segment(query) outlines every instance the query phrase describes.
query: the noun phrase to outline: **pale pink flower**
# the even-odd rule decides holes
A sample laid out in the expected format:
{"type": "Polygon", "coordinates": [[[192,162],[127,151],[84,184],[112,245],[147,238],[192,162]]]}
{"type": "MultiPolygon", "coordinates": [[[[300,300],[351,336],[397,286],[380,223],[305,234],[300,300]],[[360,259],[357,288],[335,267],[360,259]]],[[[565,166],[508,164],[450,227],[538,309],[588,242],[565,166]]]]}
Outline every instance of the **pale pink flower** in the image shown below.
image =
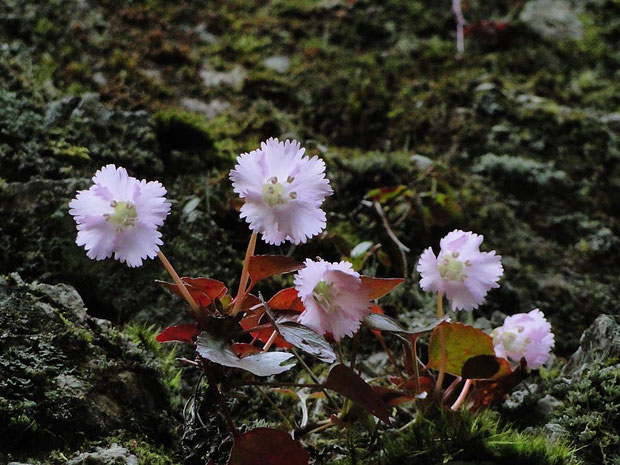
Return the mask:
{"type": "Polygon", "coordinates": [[[551,326],[540,310],[535,309],[527,313],[521,313],[507,317],[502,326],[493,330],[492,334],[495,352],[498,357],[508,358],[517,363],[524,357],[528,367],[534,369],[539,368],[548,360],[551,350],[554,345],[554,336],[551,330],[551,326]]]}
{"type": "Polygon", "coordinates": [[[437,258],[430,247],[424,251],[419,261],[417,268],[421,275],[420,286],[425,291],[440,292],[446,295],[451,304],[453,310],[472,310],[480,305],[490,289],[500,287],[497,283],[503,272],[500,256],[493,251],[489,252],[480,252],[479,248],[483,240],[483,236],[459,230],[454,230],[445,236],[440,242],[440,251],[437,258]]]}
{"type": "Polygon", "coordinates": [[[307,326],[322,334],[330,333],[336,342],[345,336],[351,336],[359,329],[362,319],[370,313],[369,292],[363,289],[360,275],[354,270],[349,262],[330,263],[322,260],[316,261],[306,259],[304,268],[295,275],[294,282],[296,289],[305,309],[298,319],[299,323],[307,326]]]}
{"type": "Polygon", "coordinates": [[[165,200],[166,189],[157,181],[148,182],[131,177],[124,168],[110,164],[98,170],[93,178],[94,185],[87,190],[78,191],[77,197],[70,202],[70,214],[74,216],[78,231],[76,242],[78,246],[84,246],[87,251],[87,256],[92,259],[101,260],[112,256],[131,267],[141,266],[144,259],[155,257],[161,244],[161,234],[157,229],[164,221],[170,210],[170,203],[165,200]]]}
{"type": "Polygon", "coordinates": [[[263,240],[270,244],[278,245],[287,240],[295,244],[304,243],[310,238],[320,233],[326,226],[326,215],[320,208],[325,198],[333,193],[328,181],[325,177],[325,162],[316,156],[309,158],[303,155],[305,150],[298,142],[288,140],[281,142],[272,138],[261,144],[261,148],[239,156],[235,167],[230,173],[234,191],[246,201],[241,209],[241,218],[245,218],[253,232],[262,233],[263,240]]]}

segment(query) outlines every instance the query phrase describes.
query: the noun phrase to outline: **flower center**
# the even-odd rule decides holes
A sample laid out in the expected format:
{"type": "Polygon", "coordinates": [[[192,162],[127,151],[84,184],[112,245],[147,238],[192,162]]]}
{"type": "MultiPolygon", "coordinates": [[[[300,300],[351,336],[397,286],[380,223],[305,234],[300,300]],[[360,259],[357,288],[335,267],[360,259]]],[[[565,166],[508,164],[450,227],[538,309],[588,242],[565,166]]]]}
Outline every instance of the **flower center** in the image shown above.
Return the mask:
{"type": "Polygon", "coordinates": [[[522,326],[518,326],[508,330],[504,330],[504,331],[501,337],[501,342],[507,352],[516,352],[520,353],[524,351],[527,346],[531,343],[531,338],[525,338],[520,334],[526,329],[522,326]]]}
{"type": "Polygon", "coordinates": [[[113,213],[105,215],[106,220],[116,225],[117,229],[121,231],[134,226],[137,220],[137,212],[134,204],[130,202],[122,202],[112,201],[110,205],[114,208],[113,213]]]}
{"type": "MultiPolygon", "coordinates": [[[[291,200],[296,198],[297,196],[296,192],[292,192],[288,193],[286,187],[278,181],[278,177],[271,177],[263,186],[261,196],[264,202],[271,207],[277,207],[285,205],[291,200]]],[[[290,177],[286,180],[289,184],[295,179],[290,177]]]]}
{"type": "Polygon", "coordinates": [[[460,253],[456,252],[452,252],[444,255],[438,266],[438,268],[441,278],[451,281],[458,281],[463,282],[467,277],[466,270],[471,264],[468,260],[464,262],[458,259],[460,253]]]}
{"type": "Polygon", "coordinates": [[[328,283],[324,280],[320,280],[316,285],[313,290],[312,294],[314,299],[318,305],[322,307],[327,314],[333,314],[341,310],[340,306],[333,302],[335,294],[332,283],[328,283]]]}

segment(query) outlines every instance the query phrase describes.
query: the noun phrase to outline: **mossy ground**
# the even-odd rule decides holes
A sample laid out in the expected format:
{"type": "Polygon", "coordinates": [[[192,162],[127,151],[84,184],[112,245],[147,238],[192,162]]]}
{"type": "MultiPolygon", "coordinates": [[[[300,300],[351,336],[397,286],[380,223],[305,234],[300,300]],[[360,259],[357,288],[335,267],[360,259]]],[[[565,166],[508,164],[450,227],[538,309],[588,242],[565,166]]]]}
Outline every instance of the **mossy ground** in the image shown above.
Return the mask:
{"type": "MultiPolygon", "coordinates": [[[[584,2],[577,13],[585,31],[581,39],[545,39],[517,19],[526,2],[467,2],[466,16],[471,24],[487,20],[505,22],[505,28],[482,27],[467,37],[465,55],[455,57],[454,23],[449,4],[411,0],[295,0],[203,2],[50,0],[45,2],[6,0],[0,8],[0,102],[0,273],[18,271],[24,279],[75,285],[91,314],[122,324],[164,325],[185,318],[182,303],[154,285],[153,279],[166,277],[156,262],[132,271],[114,261],[92,262],[74,244],[74,226],[66,205],[77,189],[84,188],[93,172],[105,163],[122,164],[135,176],[160,179],[168,189],[174,209],[164,228],[164,250],[183,275],[216,277],[234,287],[248,233],[226,175],[238,153],[253,149],[265,137],[294,137],[326,160],[335,195],[327,201],[328,225],[325,235],[297,248],[259,246],[259,252],[289,253],[299,258],[320,254],[329,261],[348,256],[355,245],[368,240],[382,247],[362,265],[364,272],[381,276],[407,276],[403,290],[386,301],[387,312],[404,319],[423,315],[432,302],[418,290],[414,267],[420,252],[455,227],[485,234],[485,246],[501,253],[506,275],[476,316],[489,316],[497,310],[507,314],[539,308],[551,319],[556,335],[556,353],[564,357],[576,349],[580,333],[603,311],[614,313],[620,285],[619,163],[620,87],[620,5],[614,0],[584,2]],[[395,233],[411,252],[403,256],[387,233],[367,193],[375,188],[403,185],[399,195],[382,205],[395,233]]],[[[166,372],[174,392],[173,370],[166,372]]],[[[267,295],[278,286],[262,288],[267,295]]]]}

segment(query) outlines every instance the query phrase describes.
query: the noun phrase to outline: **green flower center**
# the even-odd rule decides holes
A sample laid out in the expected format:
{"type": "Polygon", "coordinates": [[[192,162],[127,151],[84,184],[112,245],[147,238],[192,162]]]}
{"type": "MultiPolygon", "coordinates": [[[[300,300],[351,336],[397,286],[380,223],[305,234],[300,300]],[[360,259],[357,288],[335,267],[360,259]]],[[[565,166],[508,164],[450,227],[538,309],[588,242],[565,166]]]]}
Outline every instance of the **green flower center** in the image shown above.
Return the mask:
{"type": "MultiPolygon", "coordinates": [[[[263,186],[261,196],[264,202],[269,206],[273,208],[285,205],[291,200],[296,198],[297,196],[296,192],[287,192],[286,186],[278,182],[278,177],[271,177],[263,186]]],[[[290,177],[286,181],[290,184],[295,178],[290,177]]]]}
{"type": "Polygon", "coordinates": [[[134,204],[127,202],[122,202],[112,201],[110,205],[114,208],[113,213],[105,215],[106,220],[114,224],[118,230],[124,230],[135,225],[137,220],[137,212],[134,204]]]}
{"type": "Polygon", "coordinates": [[[466,270],[471,264],[468,260],[464,262],[458,259],[460,253],[455,252],[445,254],[438,266],[440,277],[446,280],[463,282],[467,277],[466,270]]]}
{"type": "Polygon", "coordinates": [[[312,294],[314,299],[317,303],[320,306],[324,309],[326,313],[333,314],[341,310],[340,306],[334,303],[333,302],[335,294],[332,283],[328,283],[324,280],[320,280],[316,285],[313,290],[312,294]]]}
{"type": "Polygon", "coordinates": [[[520,352],[524,350],[531,342],[531,338],[524,338],[521,334],[526,329],[522,326],[518,326],[508,330],[504,330],[504,331],[500,339],[501,342],[507,352],[520,352]]]}

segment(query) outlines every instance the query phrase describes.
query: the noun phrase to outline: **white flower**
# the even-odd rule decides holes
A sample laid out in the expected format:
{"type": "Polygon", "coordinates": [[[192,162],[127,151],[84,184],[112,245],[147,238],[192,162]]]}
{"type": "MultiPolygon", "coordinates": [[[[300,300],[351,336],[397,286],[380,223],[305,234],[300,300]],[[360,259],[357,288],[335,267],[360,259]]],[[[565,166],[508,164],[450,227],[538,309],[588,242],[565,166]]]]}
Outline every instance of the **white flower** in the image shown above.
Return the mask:
{"type": "Polygon", "coordinates": [[[310,238],[318,234],[326,227],[326,215],[320,208],[325,198],[333,193],[328,181],[325,177],[325,163],[316,156],[310,158],[303,156],[305,149],[301,148],[299,142],[286,140],[284,143],[272,138],[262,143],[260,149],[240,155],[237,160],[237,164],[230,174],[234,190],[245,202],[241,210],[241,217],[246,219],[252,231],[262,234],[263,240],[270,244],[278,245],[287,240],[295,244],[304,243],[310,238]]]}
{"type": "Polygon", "coordinates": [[[127,171],[123,168],[110,164],[98,170],[93,178],[94,185],[88,190],[79,191],[75,199],[69,203],[70,211],[77,224],[78,233],[76,241],[77,245],[86,247],[88,258],[101,260],[112,256],[131,267],[141,266],[144,259],[155,257],[161,244],[161,234],[157,229],[164,221],[170,210],[170,204],[165,200],[166,189],[158,182],[140,181],[128,175],[127,171]]]}
{"type": "Polygon", "coordinates": [[[295,287],[305,308],[304,312],[298,317],[298,322],[311,328],[321,334],[330,333],[336,342],[345,336],[351,336],[359,329],[362,319],[370,313],[370,307],[369,292],[363,288],[360,274],[354,271],[350,263],[343,261],[339,263],[332,263],[321,260],[317,261],[306,259],[304,268],[297,273],[294,279],[295,287]]]}
{"type": "Polygon", "coordinates": [[[500,256],[493,251],[489,252],[480,252],[479,248],[483,240],[483,236],[459,230],[455,230],[446,235],[440,242],[440,251],[437,258],[430,247],[423,252],[417,268],[421,275],[420,286],[424,291],[443,292],[451,303],[453,310],[472,310],[480,305],[490,289],[499,287],[497,282],[503,273],[500,256]]]}
{"type": "Polygon", "coordinates": [[[517,363],[524,357],[529,368],[535,369],[540,367],[548,360],[551,349],[554,345],[554,336],[551,330],[551,326],[540,310],[535,309],[527,313],[521,313],[507,317],[502,326],[492,331],[495,352],[498,357],[508,358],[517,363]]]}

